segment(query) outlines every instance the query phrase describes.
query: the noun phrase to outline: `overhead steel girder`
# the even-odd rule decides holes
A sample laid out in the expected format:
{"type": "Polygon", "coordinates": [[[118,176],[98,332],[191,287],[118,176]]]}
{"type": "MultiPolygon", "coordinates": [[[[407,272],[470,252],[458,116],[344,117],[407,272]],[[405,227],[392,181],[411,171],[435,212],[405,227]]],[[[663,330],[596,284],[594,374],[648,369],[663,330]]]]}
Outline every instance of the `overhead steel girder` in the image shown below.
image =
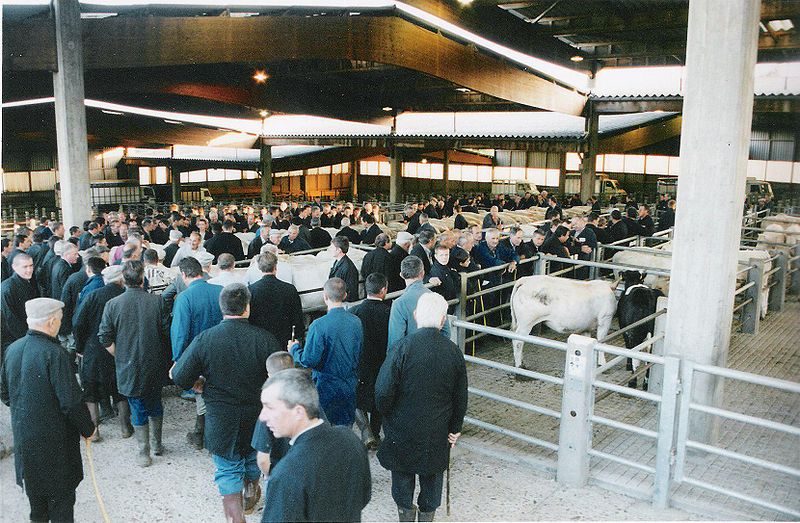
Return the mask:
{"type": "MultiPolygon", "coordinates": [[[[86,69],[144,68],[160,66],[231,63],[262,63],[272,61],[299,59],[372,61],[418,71],[498,98],[533,107],[569,114],[581,114],[586,97],[578,92],[524,70],[519,66],[479,51],[473,46],[456,41],[397,17],[282,17],[262,16],[246,18],[212,17],[115,17],[98,20],[84,20],[84,61],[86,69]]],[[[4,70],[52,70],[54,66],[52,27],[40,22],[35,24],[23,22],[4,29],[4,70]]]]}

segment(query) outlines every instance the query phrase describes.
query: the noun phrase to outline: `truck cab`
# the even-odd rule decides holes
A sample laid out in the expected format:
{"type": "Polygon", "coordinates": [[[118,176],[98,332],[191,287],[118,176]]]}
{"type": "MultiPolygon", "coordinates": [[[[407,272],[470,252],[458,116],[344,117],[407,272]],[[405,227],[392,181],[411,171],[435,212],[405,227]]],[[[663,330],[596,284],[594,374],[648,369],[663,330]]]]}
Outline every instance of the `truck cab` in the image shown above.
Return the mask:
{"type": "Polygon", "coordinates": [[[619,183],[618,180],[610,178],[604,175],[599,175],[595,181],[595,194],[607,199],[613,196],[620,197],[627,194],[627,191],[622,188],[619,183]]]}
{"type": "Polygon", "coordinates": [[[539,194],[539,191],[535,184],[527,182],[518,182],[510,181],[506,182],[498,181],[492,182],[492,194],[515,194],[521,196],[523,196],[527,191],[534,195],[539,194]]]}

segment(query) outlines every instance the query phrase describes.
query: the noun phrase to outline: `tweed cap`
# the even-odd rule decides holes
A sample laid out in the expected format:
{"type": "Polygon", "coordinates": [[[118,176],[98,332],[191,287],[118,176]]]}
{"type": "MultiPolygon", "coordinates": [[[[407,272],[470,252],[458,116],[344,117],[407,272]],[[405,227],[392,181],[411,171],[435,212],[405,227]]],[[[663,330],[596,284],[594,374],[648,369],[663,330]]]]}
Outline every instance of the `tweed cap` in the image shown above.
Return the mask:
{"type": "Polygon", "coordinates": [[[32,320],[43,320],[50,317],[65,306],[64,302],[49,298],[34,298],[36,299],[28,300],[25,304],[25,308],[27,319],[32,320]]]}

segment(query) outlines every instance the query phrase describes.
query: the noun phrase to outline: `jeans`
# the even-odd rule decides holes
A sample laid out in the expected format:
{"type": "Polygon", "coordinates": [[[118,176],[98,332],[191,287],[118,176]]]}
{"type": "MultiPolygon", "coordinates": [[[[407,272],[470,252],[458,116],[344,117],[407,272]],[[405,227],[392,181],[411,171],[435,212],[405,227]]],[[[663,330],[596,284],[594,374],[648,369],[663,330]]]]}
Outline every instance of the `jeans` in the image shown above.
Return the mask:
{"type": "MultiPolygon", "coordinates": [[[[443,472],[431,475],[419,476],[420,490],[417,501],[420,512],[431,512],[440,507],[443,483],[443,472]]],[[[416,475],[411,473],[392,471],[391,476],[392,483],[391,488],[393,498],[398,507],[410,510],[413,506],[413,499],[416,475]]]]}
{"type": "Polygon", "coordinates": [[[38,496],[27,492],[31,508],[30,515],[31,522],[73,522],[74,518],[75,490],[56,498],[49,496],[38,496]]]}
{"type": "Polygon", "coordinates": [[[143,426],[147,424],[150,417],[154,417],[159,418],[163,417],[163,406],[161,398],[160,390],[148,396],[144,397],[129,397],[128,400],[131,412],[131,422],[133,426],[143,426]]]}
{"type": "Polygon", "coordinates": [[[215,472],[214,481],[219,491],[220,495],[226,495],[240,493],[244,490],[244,480],[253,481],[259,480],[261,476],[261,472],[257,464],[257,452],[253,449],[244,457],[237,457],[237,459],[228,459],[212,453],[212,460],[216,468],[215,472]]]}

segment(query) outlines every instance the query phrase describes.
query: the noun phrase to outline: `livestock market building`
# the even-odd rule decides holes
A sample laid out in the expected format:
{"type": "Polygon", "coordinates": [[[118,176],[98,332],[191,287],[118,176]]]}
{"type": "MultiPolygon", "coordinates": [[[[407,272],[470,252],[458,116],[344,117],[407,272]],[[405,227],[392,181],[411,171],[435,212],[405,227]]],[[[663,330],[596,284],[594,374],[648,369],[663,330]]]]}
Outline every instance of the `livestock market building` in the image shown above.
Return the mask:
{"type": "MultiPolygon", "coordinates": [[[[669,286],[644,325],[651,330],[647,340],[628,348],[618,319],[611,321],[608,335],[543,326],[513,332],[510,295],[515,276],[506,276],[500,289],[466,292],[508,266],[461,276],[462,291],[450,320],[453,341],[465,352],[471,393],[461,441],[452,453],[447,493],[436,519],[489,521],[526,520],[800,519],[800,87],[800,0],[530,0],[525,2],[332,0],[286,3],[270,0],[221,2],[159,1],[7,0],[2,5],[2,177],[0,181],[3,238],[42,215],[78,227],[107,209],[157,215],[172,208],[265,207],[287,202],[380,202],[386,231],[402,230],[402,204],[435,197],[511,196],[546,190],[560,199],[599,197],[603,219],[625,195],[640,203],[656,204],[663,191],[676,201],[675,223],[649,238],[634,236],[596,248],[589,260],[567,259],[561,271],[547,254],[528,259],[532,272],[582,285],[577,279],[611,280],[632,268],[669,286]],[[524,367],[516,367],[511,340],[524,341],[524,367]],[[625,364],[631,355],[641,364],[632,376],[625,364]]],[[[85,479],[77,489],[76,516],[80,521],[208,521],[221,517],[210,458],[183,440],[196,408],[164,388],[166,455],[145,470],[133,465],[133,444],[110,429],[83,462],[85,479]]],[[[27,519],[27,499],[15,485],[9,408],[0,406],[0,521],[27,519]]],[[[370,451],[374,493],[362,516],[370,522],[396,519],[388,474],[370,451]]],[[[527,237],[545,221],[542,213],[505,210],[504,226],[520,225],[527,237]]],[[[453,225],[443,219],[434,223],[439,233],[453,225]]],[[[588,208],[574,207],[567,215],[585,215],[588,208]]]]}

